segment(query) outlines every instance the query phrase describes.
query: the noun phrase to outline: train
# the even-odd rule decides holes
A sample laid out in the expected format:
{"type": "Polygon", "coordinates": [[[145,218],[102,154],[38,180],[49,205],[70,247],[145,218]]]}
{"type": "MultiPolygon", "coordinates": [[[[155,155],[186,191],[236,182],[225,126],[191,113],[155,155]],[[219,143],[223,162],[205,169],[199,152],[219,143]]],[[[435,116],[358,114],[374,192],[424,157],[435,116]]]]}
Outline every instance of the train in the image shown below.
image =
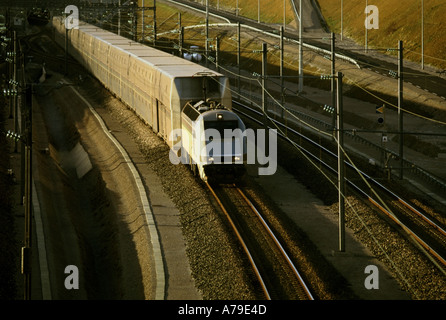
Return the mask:
{"type": "Polygon", "coordinates": [[[78,27],[66,30],[63,18],[55,16],[51,22],[54,32],[55,41],[64,49],[67,34],[69,54],[81,64],[111,92],[132,110],[165,141],[170,148],[169,157],[173,163],[189,164],[192,172],[203,180],[216,179],[220,177],[233,178],[241,177],[245,173],[246,157],[246,139],[243,135],[245,125],[238,115],[232,111],[232,101],[229,80],[225,75],[191,61],[134,41],[87,23],[80,21],[78,27]]]}

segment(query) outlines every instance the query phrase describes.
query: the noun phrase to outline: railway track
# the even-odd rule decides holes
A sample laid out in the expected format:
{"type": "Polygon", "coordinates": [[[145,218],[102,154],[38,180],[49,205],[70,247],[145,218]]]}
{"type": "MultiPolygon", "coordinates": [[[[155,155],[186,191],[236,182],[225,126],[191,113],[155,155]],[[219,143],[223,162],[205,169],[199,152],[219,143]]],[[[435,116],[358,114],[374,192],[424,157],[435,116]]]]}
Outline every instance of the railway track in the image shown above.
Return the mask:
{"type": "MultiPolygon", "coordinates": [[[[373,71],[389,77],[388,71],[397,70],[397,60],[391,61],[386,57],[374,57],[368,54],[360,52],[363,50],[351,50],[351,48],[345,48],[336,44],[336,53],[337,57],[350,62],[360,68],[367,68],[373,71]]],[[[413,84],[421,87],[430,92],[434,93],[438,96],[442,97],[446,97],[446,79],[439,73],[434,75],[405,65],[404,69],[405,79],[413,84]]],[[[208,12],[232,22],[239,22],[247,26],[260,30],[272,36],[277,36],[277,28],[268,24],[262,23],[240,16],[236,16],[232,13],[217,9],[210,4],[208,12]]],[[[304,36],[303,44],[310,50],[326,54],[331,51],[331,44],[327,40],[304,36]]],[[[206,10],[206,6],[198,2],[182,0],[168,0],[174,3],[179,3],[201,11],[202,12],[206,10]]],[[[300,41],[297,32],[284,31],[284,37],[297,43],[300,41]]],[[[326,37],[330,37],[328,31],[326,37]]]]}
{"type": "Polygon", "coordinates": [[[251,265],[254,273],[258,281],[259,288],[262,292],[264,297],[269,300],[276,299],[291,300],[289,299],[308,300],[314,299],[308,287],[288,254],[257,208],[245,194],[240,187],[234,184],[216,185],[212,185],[206,182],[208,188],[227,218],[233,230],[242,246],[251,265]]]}
{"type": "Polygon", "coordinates": [[[376,194],[372,195],[366,192],[356,184],[349,182],[349,184],[367,199],[382,212],[402,229],[437,267],[442,272],[446,275],[446,231],[442,223],[421,210],[415,207],[375,180],[368,177],[366,178],[373,183],[376,194]]]}
{"type": "MultiPolygon", "coordinates": [[[[353,166],[350,162],[346,160],[345,165],[348,170],[346,173],[346,182],[351,188],[355,192],[367,200],[395,223],[405,236],[409,238],[432,262],[443,274],[446,274],[446,227],[439,221],[421,209],[410,203],[381,183],[363,171],[353,166]]],[[[312,140],[300,132],[275,120],[271,119],[274,123],[282,129],[286,129],[288,135],[287,140],[295,145],[303,153],[313,161],[325,169],[333,178],[333,182],[337,177],[337,154],[333,152],[316,141],[312,140]]],[[[236,102],[237,107],[246,109],[251,115],[238,109],[240,113],[261,125],[263,124],[260,112],[242,104],[236,102]]]]}

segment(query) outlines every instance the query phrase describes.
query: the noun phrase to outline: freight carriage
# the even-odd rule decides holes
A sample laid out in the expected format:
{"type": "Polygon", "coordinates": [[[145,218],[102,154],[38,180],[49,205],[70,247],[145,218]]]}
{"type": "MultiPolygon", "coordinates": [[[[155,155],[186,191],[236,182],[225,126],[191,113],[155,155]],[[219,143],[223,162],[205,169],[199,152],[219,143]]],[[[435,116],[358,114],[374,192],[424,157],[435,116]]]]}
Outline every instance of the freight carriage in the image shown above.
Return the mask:
{"type": "Polygon", "coordinates": [[[245,127],[241,119],[231,111],[232,104],[229,80],[223,75],[193,62],[141,44],[95,26],[80,22],[79,28],[66,31],[64,21],[61,17],[54,17],[52,23],[55,30],[55,41],[64,48],[67,34],[69,53],[100,81],[105,87],[118,97],[161,137],[166,141],[174,154],[173,158],[178,157],[183,163],[187,162],[195,172],[204,180],[216,173],[239,175],[243,173],[246,160],[246,138],[239,134],[224,137],[225,128],[244,132],[245,127]]]}

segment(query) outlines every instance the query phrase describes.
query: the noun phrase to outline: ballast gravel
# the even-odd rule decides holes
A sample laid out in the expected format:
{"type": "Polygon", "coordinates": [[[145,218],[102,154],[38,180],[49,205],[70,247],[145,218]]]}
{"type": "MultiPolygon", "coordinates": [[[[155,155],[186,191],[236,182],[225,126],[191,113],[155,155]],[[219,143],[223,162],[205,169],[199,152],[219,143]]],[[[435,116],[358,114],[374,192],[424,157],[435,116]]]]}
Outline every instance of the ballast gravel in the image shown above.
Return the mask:
{"type": "MultiPolygon", "coordinates": [[[[210,195],[201,181],[194,177],[186,165],[173,165],[169,159],[169,149],[163,140],[159,137],[130,110],[125,107],[121,102],[104,91],[98,90],[103,95],[100,99],[113,117],[119,120],[136,142],[151,167],[161,178],[165,192],[169,195],[182,214],[180,219],[191,269],[197,287],[204,299],[259,299],[252,275],[249,270],[249,265],[234,238],[224,217],[216,208],[210,195]]],[[[378,216],[377,212],[364,204],[362,200],[350,196],[349,201],[354,210],[347,208],[346,215],[346,225],[353,230],[357,239],[367,246],[381,261],[386,264],[403,289],[409,293],[413,299],[446,299],[446,277],[427,260],[413,244],[400,234],[384,220],[378,216]]],[[[323,280],[316,275],[312,275],[317,283],[318,297],[322,299],[349,299],[355,297],[348,290],[340,292],[330,292],[333,286],[322,284],[323,280]]],[[[318,175],[308,175],[319,178],[303,182],[311,189],[327,190],[318,175]]],[[[331,202],[334,197],[330,192],[321,196],[331,202]]],[[[337,204],[332,205],[333,214],[337,214],[337,204]]],[[[292,168],[288,168],[291,173],[296,173],[292,168]]],[[[336,285],[338,289],[342,278],[336,285]]],[[[298,166],[302,171],[302,162],[298,166]]],[[[312,168],[305,168],[306,173],[312,168]]],[[[311,259],[319,259],[317,255],[311,259]]],[[[288,161],[289,164],[297,161],[288,161]]],[[[290,154],[290,150],[284,152],[290,154]]]]}

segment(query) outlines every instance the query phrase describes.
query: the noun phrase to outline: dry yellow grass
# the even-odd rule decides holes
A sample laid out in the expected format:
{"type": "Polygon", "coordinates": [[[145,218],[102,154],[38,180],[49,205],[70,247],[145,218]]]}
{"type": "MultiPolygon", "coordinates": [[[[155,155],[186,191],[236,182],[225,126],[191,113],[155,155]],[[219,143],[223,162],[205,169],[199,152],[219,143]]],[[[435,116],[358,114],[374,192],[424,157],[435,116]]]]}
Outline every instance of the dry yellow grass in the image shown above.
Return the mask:
{"type": "MultiPolygon", "coordinates": [[[[260,18],[261,22],[274,23],[283,23],[283,19],[284,15],[283,10],[284,2],[285,4],[286,13],[285,15],[287,24],[294,20],[294,14],[289,0],[260,0],[260,18]]],[[[238,0],[239,14],[246,17],[254,20],[258,20],[258,0],[238,0]]],[[[234,12],[237,6],[237,0],[209,0],[209,4],[214,7],[218,6],[224,10],[234,12]]],[[[202,0],[198,0],[199,3],[202,0]]]]}
{"type": "MultiPolygon", "coordinates": [[[[282,24],[284,17],[284,4],[285,6],[285,17],[287,25],[295,20],[294,12],[292,8],[290,0],[262,0],[260,3],[260,18],[261,22],[282,24]]],[[[234,13],[236,12],[237,2],[240,15],[254,20],[258,20],[258,0],[209,0],[209,6],[214,9],[218,8],[222,10],[234,13]]],[[[161,2],[157,2],[157,19],[162,19],[159,15],[165,16],[167,12],[176,10],[172,8],[168,9],[169,6],[161,2]]],[[[145,0],[145,6],[153,6],[153,0],[145,0]]],[[[194,0],[196,3],[205,4],[207,0],[194,0]]],[[[138,0],[139,6],[142,6],[142,0],[138,0]]]]}
{"type": "MultiPolygon", "coordinates": [[[[368,30],[368,48],[388,48],[397,46],[398,40],[402,40],[405,48],[405,57],[414,61],[421,61],[421,0],[368,0],[368,5],[376,5],[379,10],[379,29],[368,30]]],[[[425,0],[424,5],[424,45],[425,63],[442,68],[446,68],[446,23],[444,19],[446,15],[446,0],[425,0]]],[[[365,10],[367,1],[343,1],[343,26],[344,36],[348,36],[362,45],[365,41],[365,29],[364,22],[366,17],[365,10]]],[[[340,33],[341,17],[341,0],[317,0],[327,23],[333,32],[340,33]]]]}
{"type": "MultiPolygon", "coordinates": [[[[421,0],[368,0],[368,4],[377,6],[379,10],[379,29],[368,30],[368,48],[393,48],[397,47],[398,40],[403,40],[405,51],[405,58],[418,62],[421,61],[421,0]]],[[[425,0],[424,5],[424,58],[425,64],[429,64],[439,68],[446,68],[446,23],[443,18],[446,14],[446,0],[425,0]]],[[[365,40],[365,30],[364,23],[366,16],[365,11],[366,1],[345,1],[343,3],[343,28],[344,36],[352,38],[359,44],[363,45],[365,40]]],[[[328,25],[335,33],[340,33],[341,0],[317,0],[328,25]]],[[[261,22],[283,24],[283,0],[261,0],[260,18],[261,22]]],[[[238,0],[240,14],[257,21],[258,9],[258,0],[238,0]]],[[[164,23],[161,29],[175,28],[176,17],[171,15],[175,9],[167,9],[165,5],[162,10],[157,10],[159,22],[163,19],[164,23]],[[163,11],[168,15],[163,15],[163,11]]],[[[218,6],[223,10],[235,12],[237,0],[209,0],[209,5],[215,8],[218,6]]],[[[286,23],[288,24],[294,21],[294,17],[290,0],[286,0],[286,23]]],[[[184,16],[183,25],[203,22],[192,15],[184,16]]],[[[196,2],[205,3],[205,0],[196,0],[196,2]]]]}
{"type": "MultiPolygon", "coordinates": [[[[187,27],[187,26],[204,24],[204,19],[202,15],[193,13],[194,12],[179,7],[175,7],[163,2],[157,2],[157,22],[158,32],[165,41],[178,42],[178,33],[169,33],[169,31],[178,30],[178,12],[182,12],[182,26],[187,27]]],[[[237,42],[232,39],[236,36],[236,28],[231,29],[211,28],[210,33],[211,38],[219,37],[221,41],[220,46],[221,52],[227,53],[222,55],[222,59],[227,63],[234,63],[236,58],[237,42]]],[[[260,18],[262,22],[274,24],[282,25],[283,21],[283,0],[262,0],[261,5],[260,18]]],[[[242,56],[248,60],[244,61],[251,66],[257,64],[261,61],[261,55],[252,51],[261,49],[261,43],[255,39],[245,39],[242,35],[242,56]]],[[[186,49],[190,44],[198,45],[203,48],[205,39],[204,32],[204,28],[195,28],[185,30],[185,42],[186,49]]],[[[257,8],[258,0],[239,0],[239,8],[240,15],[256,20],[258,13],[257,8]]],[[[236,0],[209,0],[209,5],[217,9],[217,1],[220,9],[230,12],[235,12],[236,4],[236,0]]],[[[289,0],[286,0],[286,24],[290,23],[294,21],[294,14],[289,0]]],[[[270,64],[279,64],[278,59],[278,52],[270,57],[270,64]]],[[[146,0],[144,5],[149,6],[153,4],[153,0],[146,0]]],[[[152,24],[152,17],[147,17],[145,24],[152,24]]],[[[157,44],[158,48],[163,48],[166,43],[162,41],[157,44]]],[[[141,18],[139,18],[138,30],[141,30],[141,18]]],[[[210,23],[217,22],[211,16],[210,23]]],[[[151,34],[152,30],[148,29],[146,36],[151,34]]],[[[139,0],[139,4],[142,5],[142,0],[139,0]]],[[[201,0],[195,1],[201,4],[201,0]]]]}

